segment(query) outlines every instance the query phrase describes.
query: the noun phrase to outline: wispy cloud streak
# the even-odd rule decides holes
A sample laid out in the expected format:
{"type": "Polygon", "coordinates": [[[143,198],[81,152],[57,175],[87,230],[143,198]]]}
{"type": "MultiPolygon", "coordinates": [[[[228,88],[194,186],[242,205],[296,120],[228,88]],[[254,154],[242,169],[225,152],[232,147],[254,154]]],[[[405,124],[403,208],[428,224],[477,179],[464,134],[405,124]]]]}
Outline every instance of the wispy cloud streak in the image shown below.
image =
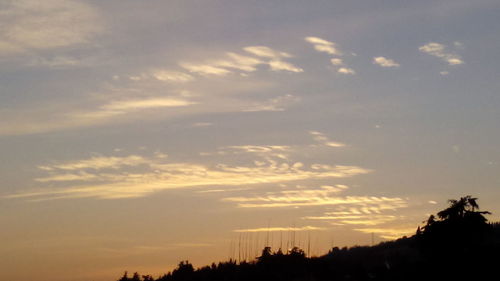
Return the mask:
{"type": "Polygon", "coordinates": [[[322,227],[310,226],[305,226],[303,227],[265,227],[259,228],[241,229],[232,230],[235,232],[279,232],[284,231],[282,232],[297,231],[305,231],[318,230],[322,230],[326,229],[322,227]]]}
{"type": "Polygon", "coordinates": [[[54,183],[64,184],[64,188],[47,187],[38,191],[7,195],[6,198],[30,198],[35,200],[44,199],[94,197],[106,199],[139,197],[163,190],[186,188],[222,186],[231,187],[315,179],[342,178],[368,173],[370,170],[355,166],[313,164],[308,167],[299,162],[290,162],[285,155],[273,151],[286,149],[282,147],[269,147],[246,146],[233,148],[257,153],[261,160],[255,160],[252,165],[233,165],[222,163],[211,165],[203,165],[194,163],[176,162],[171,162],[165,157],[148,157],[132,155],[125,157],[96,157],[75,161],[40,166],[40,170],[48,172],[50,176],[38,178],[37,182],[54,183]],[[142,169],[130,169],[138,166],[142,169]],[[269,156],[277,157],[272,160],[269,156]]]}

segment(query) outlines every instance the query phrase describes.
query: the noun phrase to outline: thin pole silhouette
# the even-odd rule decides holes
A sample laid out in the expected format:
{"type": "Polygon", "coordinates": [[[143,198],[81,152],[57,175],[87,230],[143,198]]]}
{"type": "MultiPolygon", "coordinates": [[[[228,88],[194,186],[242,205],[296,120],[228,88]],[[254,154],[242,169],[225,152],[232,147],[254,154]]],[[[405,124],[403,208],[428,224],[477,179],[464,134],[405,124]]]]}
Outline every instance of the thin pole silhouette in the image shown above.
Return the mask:
{"type": "Polygon", "coordinates": [[[240,233],[240,239],[238,243],[238,262],[241,263],[241,231],[240,233]]]}
{"type": "Polygon", "coordinates": [[[269,245],[269,239],[270,225],[270,221],[268,218],[267,230],[266,243],[266,247],[270,246],[269,245]]]}
{"type": "Polygon", "coordinates": [[[259,256],[259,234],[257,231],[256,235],[255,244],[255,250],[254,255],[255,257],[259,256]]]}
{"type": "Polygon", "coordinates": [[[282,230],[280,230],[280,250],[282,250],[282,243],[283,241],[282,230]]]}
{"type": "Polygon", "coordinates": [[[308,233],[308,245],[307,252],[307,256],[310,257],[310,245],[311,247],[310,238],[310,230],[308,233]]]}

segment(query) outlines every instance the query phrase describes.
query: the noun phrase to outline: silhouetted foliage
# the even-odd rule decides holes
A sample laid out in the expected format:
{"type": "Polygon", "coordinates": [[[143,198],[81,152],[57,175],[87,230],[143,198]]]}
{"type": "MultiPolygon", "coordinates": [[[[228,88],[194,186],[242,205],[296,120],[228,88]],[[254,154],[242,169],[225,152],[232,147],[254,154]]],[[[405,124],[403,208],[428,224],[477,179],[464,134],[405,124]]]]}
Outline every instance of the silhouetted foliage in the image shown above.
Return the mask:
{"type": "MultiPolygon", "coordinates": [[[[476,197],[466,196],[456,200],[449,200],[450,206],[434,215],[430,216],[423,227],[418,227],[415,236],[406,237],[372,246],[361,246],[333,248],[326,255],[319,257],[306,257],[305,252],[296,246],[284,253],[281,248],[274,252],[269,246],[263,249],[260,257],[252,262],[231,260],[196,269],[187,261],[180,262],[177,268],[161,277],[155,281],[183,281],[187,280],[198,281],[247,281],[265,280],[282,281],[363,280],[416,280],[420,281],[433,280],[494,280],[495,265],[500,264],[500,222],[488,223],[484,216],[490,212],[479,211],[476,197]]],[[[136,281],[139,276],[136,272],[130,279],[126,272],[119,281],[136,281]]],[[[152,276],[142,276],[142,281],[153,281],[152,276]]]]}
{"type": "Polygon", "coordinates": [[[477,199],[470,196],[466,196],[456,200],[449,200],[450,206],[447,208],[437,213],[438,221],[432,214],[428,219],[423,232],[420,236],[423,245],[431,248],[440,247],[445,247],[449,251],[457,250],[466,247],[477,246],[476,243],[481,243],[491,228],[484,215],[491,213],[484,211],[479,211],[479,207],[477,203],[477,199]]]}

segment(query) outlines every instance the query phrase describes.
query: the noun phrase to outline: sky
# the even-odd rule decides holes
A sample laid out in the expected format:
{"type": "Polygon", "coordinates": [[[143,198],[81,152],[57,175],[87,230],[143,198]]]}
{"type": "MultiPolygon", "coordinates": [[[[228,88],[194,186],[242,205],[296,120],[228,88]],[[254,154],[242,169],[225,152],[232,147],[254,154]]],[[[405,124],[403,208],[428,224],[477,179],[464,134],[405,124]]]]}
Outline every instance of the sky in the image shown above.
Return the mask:
{"type": "Polygon", "coordinates": [[[500,126],[500,55],[500,4],[494,0],[353,1],[157,0],[0,0],[0,240],[0,280],[117,280],[125,270],[158,276],[186,259],[199,266],[231,258],[253,258],[265,246],[288,248],[296,244],[312,255],[324,254],[333,246],[368,245],[413,234],[426,218],[447,206],[447,200],[467,195],[478,197],[480,207],[493,213],[488,219],[500,221],[500,126]]]}

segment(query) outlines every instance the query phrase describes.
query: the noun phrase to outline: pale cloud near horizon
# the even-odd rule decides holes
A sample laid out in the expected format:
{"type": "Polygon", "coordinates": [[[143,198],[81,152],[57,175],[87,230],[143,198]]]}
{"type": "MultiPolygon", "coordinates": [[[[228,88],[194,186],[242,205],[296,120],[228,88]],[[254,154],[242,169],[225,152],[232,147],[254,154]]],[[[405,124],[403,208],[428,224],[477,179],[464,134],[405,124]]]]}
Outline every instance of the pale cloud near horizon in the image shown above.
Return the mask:
{"type": "Polygon", "coordinates": [[[48,0],[44,1],[30,0],[16,0],[14,1],[5,1],[0,12],[0,45],[0,56],[23,53],[32,50],[41,50],[65,47],[81,44],[89,43],[92,38],[103,30],[102,18],[97,10],[90,5],[81,1],[67,0],[48,0]]]}
{"type": "Polygon", "coordinates": [[[336,205],[333,211],[329,210],[318,216],[307,216],[303,217],[304,220],[323,221],[335,226],[353,227],[357,231],[365,232],[369,229],[378,229],[378,231],[371,231],[381,235],[384,238],[392,237],[394,231],[390,229],[407,218],[401,214],[401,210],[409,207],[409,202],[407,198],[391,197],[361,196],[362,200],[336,205]],[[372,228],[365,228],[368,226],[372,228]]]}
{"type": "Polygon", "coordinates": [[[397,217],[393,215],[368,214],[361,214],[359,215],[352,215],[334,216],[328,215],[330,216],[313,216],[305,217],[302,219],[313,220],[325,220],[330,221],[332,225],[378,225],[396,220],[397,217]]]}
{"type": "Polygon", "coordinates": [[[403,236],[408,235],[412,235],[415,233],[417,225],[414,226],[410,226],[392,227],[381,227],[359,228],[355,228],[354,230],[369,234],[373,233],[379,235],[383,238],[392,240],[400,238],[403,236]]]}
{"type": "MultiPolygon", "coordinates": [[[[396,197],[391,198],[387,197],[363,196],[342,196],[338,195],[349,187],[343,185],[337,185],[335,186],[322,186],[318,188],[306,189],[297,189],[266,193],[260,196],[250,196],[228,197],[223,199],[224,201],[233,202],[242,208],[289,208],[302,207],[325,206],[334,206],[346,208],[366,208],[371,212],[375,212],[388,209],[393,210],[407,206],[406,200],[396,197]]],[[[365,170],[364,172],[358,171],[357,172],[365,173],[369,170],[365,170]]]]}
{"type": "Polygon", "coordinates": [[[400,64],[391,59],[386,58],[381,56],[377,57],[374,57],[373,60],[373,64],[376,64],[382,67],[399,67],[400,65],[400,64]]]}
{"type": "Polygon", "coordinates": [[[239,229],[232,230],[235,232],[279,232],[284,231],[282,232],[295,231],[305,231],[318,230],[322,230],[326,229],[324,227],[310,226],[304,226],[302,227],[263,227],[259,228],[239,229]]]}
{"type": "Polygon", "coordinates": [[[446,46],[443,44],[438,43],[434,42],[430,42],[430,43],[424,45],[418,48],[421,52],[429,54],[429,55],[437,57],[446,62],[450,65],[457,65],[464,64],[464,62],[461,57],[461,56],[452,52],[448,51],[446,46]]]}
{"type": "MultiPolygon", "coordinates": [[[[336,185],[334,186],[322,186],[318,188],[300,188],[275,192],[268,192],[259,196],[250,196],[228,197],[222,200],[235,203],[241,208],[307,208],[305,207],[327,210],[333,208],[337,211],[324,211],[324,214],[319,216],[308,216],[302,217],[303,220],[312,221],[325,222],[335,226],[353,227],[353,230],[368,233],[372,232],[378,234],[384,238],[391,239],[402,232],[404,236],[408,233],[408,229],[397,230],[392,226],[386,226],[401,219],[405,216],[397,215],[396,211],[409,207],[408,200],[397,197],[361,196],[343,196],[340,194],[349,189],[347,185],[336,185]],[[369,229],[365,226],[371,226],[369,229]]],[[[238,230],[241,232],[266,232],[268,228],[262,227],[260,228],[238,230]]],[[[273,231],[285,231],[287,230],[279,227],[273,231]]]]}

